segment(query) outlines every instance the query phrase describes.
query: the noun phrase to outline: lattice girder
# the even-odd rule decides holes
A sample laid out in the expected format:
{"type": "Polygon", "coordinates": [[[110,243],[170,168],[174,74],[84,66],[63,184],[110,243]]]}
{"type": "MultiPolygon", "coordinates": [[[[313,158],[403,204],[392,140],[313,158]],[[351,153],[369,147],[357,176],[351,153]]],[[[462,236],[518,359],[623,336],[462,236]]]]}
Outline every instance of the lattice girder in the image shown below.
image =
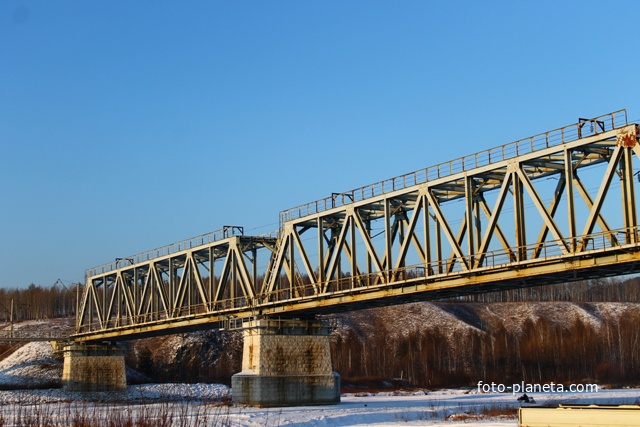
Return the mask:
{"type": "Polygon", "coordinates": [[[79,301],[78,330],[90,330],[115,328],[183,318],[253,304],[258,293],[256,284],[260,279],[257,266],[258,258],[257,253],[269,245],[275,247],[276,238],[234,236],[208,244],[121,267],[107,272],[89,277],[79,301]],[[220,271],[216,271],[217,265],[222,265],[220,271]]]}
{"type": "Polygon", "coordinates": [[[503,250],[508,261],[525,262],[548,255],[548,241],[554,241],[554,247],[562,256],[588,251],[589,237],[597,225],[612,245],[617,243],[617,238],[608,222],[616,222],[618,228],[636,226],[633,156],[638,157],[638,146],[622,147],[617,136],[628,129],[622,128],[605,132],[568,143],[535,151],[524,155],[378,196],[286,222],[282,230],[281,240],[286,243],[278,254],[279,266],[287,266],[287,273],[278,267],[271,270],[265,290],[272,300],[278,300],[280,276],[286,274],[293,281],[297,263],[302,265],[317,295],[338,290],[331,288],[346,277],[350,278],[350,286],[358,286],[363,275],[373,284],[401,280],[400,270],[412,265],[425,271],[425,275],[448,273],[460,270],[469,272],[485,267],[487,253],[498,248],[503,250]],[[624,182],[623,196],[635,203],[622,203],[623,223],[606,219],[614,214],[603,212],[603,202],[616,175],[624,182]],[[585,187],[580,178],[580,171],[605,165],[603,178],[596,191],[585,187]],[[576,214],[576,196],[583,201],[589,215],[582,223],[576,214]],[[540,190],[538,185],[550,179],[557,180],[549,195],[540,190]],[[457,200],[464,201],[456,214],[444,209],[457,200]],[[557,216],[560,209],[567,214],[563,220],[557,216]],[[493,194],[494,203],[491,208],[487,196],[493,194]],[[311,234],[318,234],[320,238],[304,239],[311,234]],[[378,223],[378,228],[371,230],[372,223],[378,223]],[[356,256],[358,252],[366,253],[364,257],[356,256]],[[414,253],[409,259],[410,248],[414,253]]]}

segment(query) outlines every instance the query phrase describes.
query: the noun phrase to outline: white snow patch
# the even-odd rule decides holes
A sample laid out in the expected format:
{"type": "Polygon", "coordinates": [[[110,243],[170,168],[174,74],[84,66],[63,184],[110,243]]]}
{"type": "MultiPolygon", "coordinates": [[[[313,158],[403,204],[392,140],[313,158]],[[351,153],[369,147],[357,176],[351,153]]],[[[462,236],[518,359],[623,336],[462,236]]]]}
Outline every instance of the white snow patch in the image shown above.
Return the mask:
{"type": "Polygon", "coordinates": [[[0,362],[0,385],[8,385],[32,387],[60,380],[62,369],[61,360],[55,358],[50,344],[46,342],[31,342],[23,346],[0,362]]]}

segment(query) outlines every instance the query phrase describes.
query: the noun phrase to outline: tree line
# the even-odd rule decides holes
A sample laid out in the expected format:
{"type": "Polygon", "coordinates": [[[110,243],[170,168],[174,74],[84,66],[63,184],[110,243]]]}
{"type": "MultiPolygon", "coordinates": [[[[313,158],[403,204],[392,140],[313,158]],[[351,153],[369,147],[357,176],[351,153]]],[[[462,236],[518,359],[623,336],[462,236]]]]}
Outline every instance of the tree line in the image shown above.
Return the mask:
{"type": "Polygon", "coordinates": [[[543,302],[547,301],[586,302],[640,302],[640,277],[619,278],[615,277],[570,282],[566,283],[511,289],[501,291],[479,294],[468,295],[448,300],[451,301],[484,302],[517,302],[528,301],[543,302]]]}
{"type": "Polygon", "coordinates": [[[75,316],[76,308],[76,288],[73,286],[67,287],[58,284],[48,287],[44,287],[32,284],[26,288],[0,289],[0,319],[5,322],[10,322],[13,310],[13,321],[34,320],[41,320],[53,318],[67,317],[71,317],[75,316]]]}
{"type": "MultiPolygon", "coordinates": [[[[521,328],[512,328],[505,322],[494,324],[479,324],[462,332],[458,330],[453,332],[423,325],[398,334],[397,330],[406,326],[389,320],[394,315],[377,313],[375,309],[365,316],[373,333],[367,334],[358,331],[357,325],[333,337],[332,355],[335,369],[346,378],[400,378],[420,386],[466,386],[475,384],[479,380],[506,384],[514,382],[545,383],[591,382],[636,385],[640,382],[640,327],[640,277],[601,279],[527,288],[514,289],[442,300],[438,303],[441,307],[456,306],[454,311],[479,312],[491,304],[564,303],[575,303],[587,311],[595,309],[593,304],[599,302],[630,303],[620,308],[625,314],[615,317],[604,315],[598,324],[588,323],[578,317],[572,318],[567,324],[554,322],[544,317],[526,319],[521,328]]],[[[389,307],[386,311],[401,310],[403,307],[389,307]]]]}
{"type": "MultiPolygon", "coordinates": [[[[372,313],[368,318],[373,324],[374,334],[359,334],[355,328],[333,336],[332,355],[335,370],[346,379],[378,378],[383,379],[403,379],[415,385],[429,387],[473,386],[479,381],[507,384],[524,382],[531,383],[584,383],[634,385],[640,384],[640,361],[637,356],[640,352],[640,308],[625,310],[625,315],[616,318],[604,317],[599,325],[590,324],[578,318],[573,319],[570,324],[555,323],[545,318],[527,319],[521,329],[509,329],[504,324],[491,326],[483,330],[473,329],[451,332],[440,329],[415,328],[402,334],[394,334],[392,330],[399,325],[389,323],[372,313]]],[[[480,311],[486,304],[470,303],[457,303],[475,306],[480,311]]]]}

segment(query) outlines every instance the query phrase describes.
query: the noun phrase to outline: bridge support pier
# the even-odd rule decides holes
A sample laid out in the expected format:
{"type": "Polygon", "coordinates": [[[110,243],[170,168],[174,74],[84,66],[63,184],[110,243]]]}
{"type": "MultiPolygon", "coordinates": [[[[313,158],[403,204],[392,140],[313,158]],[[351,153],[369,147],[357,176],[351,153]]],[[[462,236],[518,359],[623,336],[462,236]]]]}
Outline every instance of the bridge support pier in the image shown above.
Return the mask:
{"type": "Polygon", "coordinates": [[[333,404],[340,402],[340,376],[332,370],[329,336],[329,330],[318,322],[291,320],[273,320],[264,319],[249,322],[245,326],[244,335],[242,371],[232,377],[233,402],[262,407],[333,404]]]}
{"type": "Polygon", "coordinates": [[[86,391],[90,392],[101,391],[121,391],[126,389],[126,376],[124,356],[121,350],[114,346],[102,345],[87,345],[74,344],[64,347],[63,382],[64,388],[71,391],[86,391]]]}

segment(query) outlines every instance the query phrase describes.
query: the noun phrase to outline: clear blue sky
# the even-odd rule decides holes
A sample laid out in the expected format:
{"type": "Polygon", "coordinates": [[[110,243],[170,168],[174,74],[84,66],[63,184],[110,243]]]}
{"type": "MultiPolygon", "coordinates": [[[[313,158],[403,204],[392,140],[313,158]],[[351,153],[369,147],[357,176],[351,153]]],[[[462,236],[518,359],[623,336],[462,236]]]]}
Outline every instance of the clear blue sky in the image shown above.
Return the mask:
{"type": "Polygon", "coordinates": [[[580,117],[592,117],[626,107],[631,121],[640,118],[639,1],[540,1],[25,1],[1,0],[0,11],[0,287],[49,286],[59,278],[66,284],[83,279],[86,268],[231,225],[245,226],[245,234],[262,234],[277,228],[280,210],[575,122],[580,117]]]}

